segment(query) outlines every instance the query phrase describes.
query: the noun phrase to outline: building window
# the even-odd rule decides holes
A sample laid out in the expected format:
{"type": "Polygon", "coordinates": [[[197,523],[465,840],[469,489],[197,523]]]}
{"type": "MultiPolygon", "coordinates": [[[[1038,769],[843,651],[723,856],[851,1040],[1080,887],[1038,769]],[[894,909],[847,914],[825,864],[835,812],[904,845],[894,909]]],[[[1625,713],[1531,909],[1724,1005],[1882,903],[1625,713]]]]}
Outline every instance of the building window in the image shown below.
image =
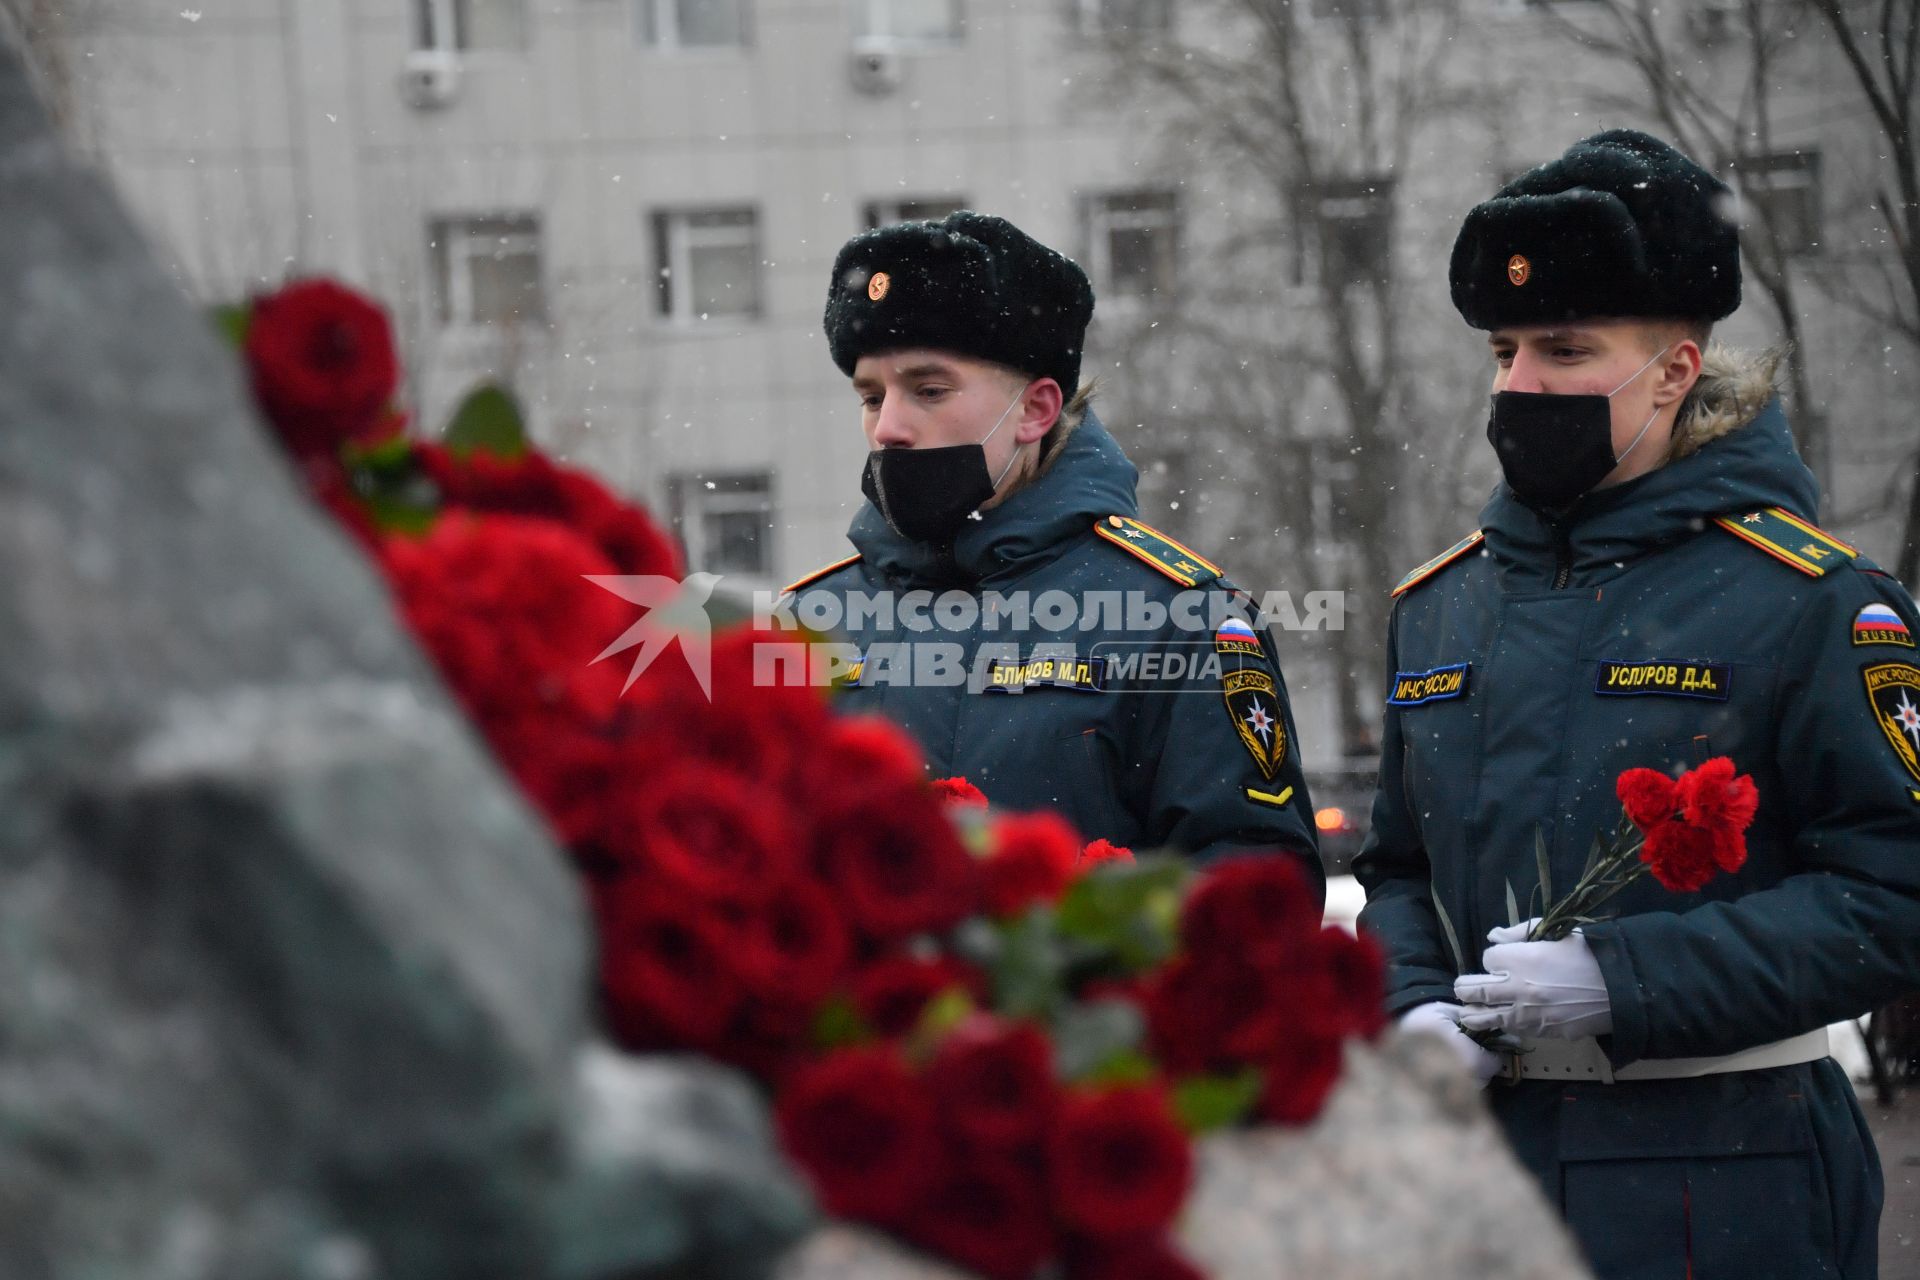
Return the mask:
{"type": "Polygon", "coordinates": [[[498,49],[516,50],[525,48],[527,43],[525,0],[414,0],[415,47],[424,50],[462,51],[498,49]]]}
{"type": "Polygon", "coordinates": [[[694,322],[718,316],[756,316],[761,312],[759,243],[756,211],[746,208],[656,212],[652,218],[659,277],[658,314],[679,322],[694,322]]]}
{"type": "Polygon", "coordinates": [[[540,234],[537,216],[524,214],[433,219],[429,226],[429,247],[433,259],[438,317],[442,326],[509,326],[546,323],[546,312],[542,287],[540,234]]]}
{"type": "Polygon", "coordinates": [[[1085,262],[1097,293],[1104,297],[1148,298],[1173,291],[1179,230],[1177,200],[1172,192],[1128,192],[1091,196],[1084,203],[1086,252],[1085,262]]]}
{"type": "Polygon", "coordinates": [[[964,197],[932,197],[922,198],[870,201],[863,206],[863,225],[869,230],[905,222],[938,220],[967,207],[964,197]]]}
{"type": "Polygon", "coordinates": [[[638,0],[640,38],[646,45],[671,48],[739,47],[749,44],[749,0],[638,0]]]}
{"type": "Polygon", "coordinates": [[[961,0],[853,0],[855,21],[855,34],[863,42],[894,44],[940,44],[957,42],[963,38],[963,17],[961,0]]]}
{"type": "Polygon", "coordinates": [[[1105,35],[1120,35],[1169,31],[1172,24],[1172,0],[1068,0],[1070,25],[1077,33],[1090,36],[1105,35]]]}
{"type": "Polygon", "coordinates": [[[1390,262],[1394,182],[1391,176],[1328,181],[1320,185],[1315,205],[1320,248],[1321,282],[1327,288],[1341,288],[1386,275],[1390,262]]]}
{"type": "Polygon", "coordinates": [[[1816,151],[1797,151],[1739,158],[1733,165],[1732,184],[1751,205],[1749,220],[1758,220],[1775,235],[1783,251],[1792,255],[1816,252],[1821,244],[1822,224],[1820,197],[1820,154],[1816,151]]]}
{"type": "Polygon", "coordinates": [[[774,516],[772,475],[767,471],[716,474],[682,474],[670,477],[669,490],[674,522],[686,548],[690,568],[711,573],[764,577],[772,575],[774,516]]]}

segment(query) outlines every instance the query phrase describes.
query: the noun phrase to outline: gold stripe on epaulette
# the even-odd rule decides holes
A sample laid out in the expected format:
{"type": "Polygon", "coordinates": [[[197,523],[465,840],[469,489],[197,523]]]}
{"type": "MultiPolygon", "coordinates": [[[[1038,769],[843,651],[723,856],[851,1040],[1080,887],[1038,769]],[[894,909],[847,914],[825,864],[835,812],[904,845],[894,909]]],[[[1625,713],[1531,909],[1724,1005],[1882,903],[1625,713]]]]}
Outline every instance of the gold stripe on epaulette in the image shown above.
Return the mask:
{"type": "Polygon", "coordinates": [[[1391,596],[1396,598],[1436,573],[1478,546],[1484,539],[1484,532],[1477,530],[1451,547],[1421,565],[1404,577],[1392,590],[1391,596]]]}
{"type": "Polygon", "coordinates": [[[1821,577],[1839,564],[1852,560],[1859,554],[1857,549],[1776,506],[1737,516],[1715,517],[1715,524],[1778,560],[1811,577],[1821,577]]]}
{"type": "Polygon", "coordinates": [[[781,594],[790,594],[838,570],[862,559],[862,553],[856,553],[845,558],[827,565],[801,577],[783,588],[781,594]]]}
{"type": "Polygon", "coordinates": [[[1220,568],[1171,537],[1131,517],[1112,515],[1094,523],[1096,535],[1124,550],[1185,586],[1197,586],[1201,581],[1222,576],[1220,568]],[[1173,558],[1168,558],[1149,549],[1148,538],[1173,558]],[[1134,538],[1127,537],[1129,529],[1143,536],[1134,538]]]}

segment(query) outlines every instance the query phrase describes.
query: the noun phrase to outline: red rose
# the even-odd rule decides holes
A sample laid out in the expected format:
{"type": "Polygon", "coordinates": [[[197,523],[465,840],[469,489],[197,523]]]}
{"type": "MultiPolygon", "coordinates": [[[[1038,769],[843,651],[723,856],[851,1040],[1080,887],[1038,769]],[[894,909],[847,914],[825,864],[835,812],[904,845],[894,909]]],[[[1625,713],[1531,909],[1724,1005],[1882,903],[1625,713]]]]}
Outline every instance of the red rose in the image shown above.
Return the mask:
{"type": "Polygon", "coordinates": [[[734,943],[723,922],[712,911],[689,911],[684,902],[642,879],[630,878],[605,889],[600,897],[602,985],[608,1001],[610,1020],[631,1048],[707,1048],[721,1038],[745,994],[727,957],[734,943]]]}
{"type": "Polygon", "coordinates": [[[885,1046],[844,1049],[794,1071],[776,1102],[776,1120],[785,1148],[811,1177],[829,1214],[887,1224],[898,1221],[941,1175],[941,1146],[937,1139],[934,1108],[922,1082],[914,1077],[898,1051],[885,1046]]]}
{"type": "Polygon", "coordinates": [[[1343,1055],[1340,1038],[1300,1033],[1281,1039],[1262,1060],[1263,1088],[1259,1104],[1260,1118],[1277,1125],[1304,1125],[1317,1117],[1341,1075],[1343,1055]]]}
{"type": "Polygon", "coordinates": [[[1312,890],[1289,854],[1240,858],[1222,862],[1202,873],[1182,908],[1181,936],[1185,948],[1196,954],[1216,952],[1242,957],[1280,957],[1312,935],[1319,926],[1321,914],[1312,890]]]}
{"type": "Polygon", "coordinates": [[[599,547],[622,575],[681,578],[685,571],[677,546],[640,506],[621,500],[590,474],[556,463],[535,451],[506,459],[479,449],[460,456],[437,444],[425,443],[415,446],[414,459],[436,484],[444,507],[537,516],[565,524],[599,547]]]}
{"type": "Polygon", "coordinates": [[[257,401],[286,446],[296,455],[333,454],[347,441],[370,440],[391,431],[394,420],[383,413],[399,382],[399,367],[389,323],[384,310],[365,296],[327,279],[296,281],[254,302],[242,350],[257,401]]]}
{"type": "Polygon", "coordinates": [[[989,802],[985,794],[965,778],[959,776],[934,780],[932,786],[937,796],[945,802],[962,807],[987,807],[989,802]]]}
{"type": "Polygon", "coordinates": [[[1638,827],[1647,830],[1673,815],[1677,807],[1675,781],[1663,773],[1648,768],[1633,768],[1620,773],[1616,783],[1616,792],[1629,819],[1638,827]]]}
{"type": "Polygon", "coordinates": [[[845,971],[851,956],[851,939],[832,895],[812,881],[794,878],[779,883],[750,910],[744,925],[738,965],[753,995],[810,1008],[827,996],[845,971]]]}
{"type": "Polygon", "coordinates": [[[1029,1280],[1035,1269],[1052,1254],[1054,1244],[1046,1210],[1044,1188],[1031,1168],[1004,1157],[970,1153],[956,1160],[902,1226],[902,1233],[911,1240],[991,1280],[1029,1280]]]}
{"type": "Polygon", "coordinates": [[[1018,915],[1034,904],[1055,902],[1071,881],[1081,842],[1074,828],[1056,814],[1043,812],[999,818],[992,828],[993,850],[981,867],[982,892],[987,910],[997,917],[1018,915]]]}
{"type": "Polygon", "coordinates": [[[978,871],[941,806],[923,787],[898,787],[861,793],[822,818],[818,839],[818,859],[857,928],[873,939],[886,940],[949,928],[973,912],[978,896],[978,871]]]}
{"type": "Polygon", "coordinates": [[[1204,1273],[1183,1258],[1160,1233],[1149,1233],[1135,1238],[1078,1241],[1062,1252],[1067,1274],[1073,1280],[1206,1280],[1204,1273]]]}
{"type": "Polygon", "coordinates": [[[1735,766],[1728,757],[1715,757],[1678,778],[1675,789],[1683,820],[1709,834],[1714,861],[1722,871],[1737,871],[1746,859],[1745,832],[1758,810],[1758,790],[1750,776],[1735,776],[1735,766]]]}
{"type": "Polygon", "coordinates": [[[1125,847],[1118,846],[1103,838],[1095,840],[1085,845],[1079,856],[1078,865],[1082,871],[1107,862],[1134,862],[1134,856],[1131,850],[1125,847]]]}
{"type": "Polygon", "coordinates": [[[1096,1236],[1114,1236],[1161,1230],[1173,1219],[1185,1198],[1193,1173],[1193,1153],[1162,1089],[1135,1085],[1066,1096],[1061,1106],[1048,1141],[1048,1175],[1057,1217],[1077,1230],[1096,1236]]]}
{"type": "Polygon", "coordinates": [[[383,562],[405,618],[468,709],[479,719],[541,710],[604,719],[614,706],[624,674],[613,664],[593,662],[597,653],[631,623],[630,606],[583,579],[584,575],[610,572],[611,566],[595,548],[561,525],[520,516],[442,517],[423,539],[388,538],[382,545],[383,562]]]}
{"type": "Polygon", "coordinates": [[[941,1116],[951,1132],[967,1142],[1006,1150],[1040,1138],[1045,1130],[1057,1101],[1052,1049],[1047,1037],[1030,1023],[1005,1021],[982,1013],[966,1019],[943,1039],[927,1068],[927,1083],[941,1099],[941,1116]]]}
{"type": "Polygon", "coordinates": [[[804,851],[797,845],[797,821],[783,805],[737,774],[698,761],[687,761],[630,781],[626,803],[615,806],[619,828],[606,834],[611,847],[637,869],[652,869],[706,901],[749,903],[762,901],[801,871],[804,851]]]}
{"type": "Polygon", "coordinates": [[[851,996],[863,1022],[879,1036],[900,1037],[912,1032],[927,1004],[945,992],[956,988],[966,991],[977,1000],[985,998],[986,982],[976,970],[949,956],[923,958],[894,953],[877,960],[856,975],[851,985],[851,996]]]}

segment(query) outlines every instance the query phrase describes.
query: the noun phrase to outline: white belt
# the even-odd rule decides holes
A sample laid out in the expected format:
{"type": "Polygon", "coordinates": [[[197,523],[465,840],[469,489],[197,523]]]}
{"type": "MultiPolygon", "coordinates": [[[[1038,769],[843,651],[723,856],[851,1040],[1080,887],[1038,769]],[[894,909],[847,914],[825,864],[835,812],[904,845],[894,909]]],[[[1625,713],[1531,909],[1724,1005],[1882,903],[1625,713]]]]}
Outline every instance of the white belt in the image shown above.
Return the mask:
{"type": "Polygon", "coordinates": [[[1825,1027],[1797,1036],[1717,1057],[1642,1059],[1615,1070],[1597,1040],[1591,1037],[1572,1040],[1540,1039],[1524,1041],[1525,1052],[1508,1054],[1504,1075],[1507,1080],[1531,1079],[1631,1081],[1698,1077],[1713,1074],[1761,1069],[1816,1061],[1829,1055],[1828,1033],[1825,1027]]]}

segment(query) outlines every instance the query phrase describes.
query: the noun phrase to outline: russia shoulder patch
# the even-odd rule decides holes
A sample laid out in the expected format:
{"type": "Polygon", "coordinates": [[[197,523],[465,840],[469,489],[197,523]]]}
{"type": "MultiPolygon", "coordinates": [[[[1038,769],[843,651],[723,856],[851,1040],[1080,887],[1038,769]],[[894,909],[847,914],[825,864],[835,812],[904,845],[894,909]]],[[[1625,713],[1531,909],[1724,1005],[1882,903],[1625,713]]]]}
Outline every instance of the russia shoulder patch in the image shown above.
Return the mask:
{"type": "Polygon", "coordinates": [[[1401,580],[1391,591],[1392,597],[1397,598],[1480,546],[1484,539],[1484,532],[1476,530],[1446,550],[1419,566],[1401,580]]]}
{"type": "Polygon", "coordinates": [[[1859,553],[1856,549],[1780,507],[1771,507],[1741,514],[1716,517],[1714,523],[1757,549],[1811,577],[1821,577],[1834,568],[1855,558],[1859,553]]]}
{"type": "Polygon", "coordinates": [[[1222,577],[1222,569],[1171,537],[1131,517],[1115,514],[1095,521],[1094,531],[1101,539],[1120,548],[1184,586],[1194,587],[1222,577]]]}
{"type": "Polygon", "coordinates": [[[1882,602],[1863,606],[1855,616],[1851,627],[1852,642],[1855,646],[1872,645],[1892,645],[1914,648],[1916,643],[1910,628],[1894,609],[1882,602]]]}

